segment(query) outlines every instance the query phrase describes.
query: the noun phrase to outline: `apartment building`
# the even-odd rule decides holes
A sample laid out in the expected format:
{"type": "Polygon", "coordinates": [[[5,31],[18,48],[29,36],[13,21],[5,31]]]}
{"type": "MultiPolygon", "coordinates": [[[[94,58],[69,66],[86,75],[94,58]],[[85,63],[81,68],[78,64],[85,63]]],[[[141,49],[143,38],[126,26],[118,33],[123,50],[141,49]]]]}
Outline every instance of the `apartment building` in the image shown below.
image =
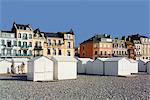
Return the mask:
{"type": "Polygon", "coordinates": [[[88,58],[87,57],[92,59],[96,59],[98,57],[107,57],[105,58],[110,57],[112,57],[112,40],[110,35],[104,34],[100,34],[102,35],[96,35],[89,39],[85,41],[80,44],[80,57],[84,58],[88,58]]]}
{"type": "Polygon", "coordinates": [[[17,42],[17,46],[16,51],[17,49],[17,55],[15,56],[22,57],[31,57],[32,55],[32,49],[33,51],[32,42],[33,34],[33,30],[29,24],[28,25],[18,24],[15,23],[15,22],[13,23],[12,32],[16,33],[15,34],[15,37],[17,42]]]}
{"type": "Polygon", "coordinates": [[[113,56],[116,57],[126,57],[128,53],[127,54],[127,49],[126,42],[125,38],[123,39],[114,39],[112,40],[113,42],[112,41],[113,45],[113,56]]]}
{"type": "Polygon", "coordinates": [[[134,35],[128,36],[128,38],[127,39],[133,43],[135,47],[136,60],[137,59],[150,59],[150,38],[147,37],[142,35],[136,34],[134,35]]]}
{"type": "Polygon", "coordinates": [[[73,33],[72,29],[68,32],[61,32],[53,33],[45,32],[45,35],[47,43],[47,55],[48,57],[57,56],[74,56],[74,31],[73,33]]]}
{"type": "Polygon", "coordinates": [[[12,57],[16,56],[16,52],[18,52],[16,50],[17,44],[15,36],[15,33],[14,33],[10,31],[0,31],[0,57],[3,58],[8,57],[12,57]]]}
{"type": "Polygon", "coordinates": [[[34,31],[32,43],[33,48],[32,55],[35,56],[42,56],[42,55],[46,56],[47,54],[47,45],[45,35],[44,34],[46,33],[41,32],[39,28],[35,30],[34,31]]]}

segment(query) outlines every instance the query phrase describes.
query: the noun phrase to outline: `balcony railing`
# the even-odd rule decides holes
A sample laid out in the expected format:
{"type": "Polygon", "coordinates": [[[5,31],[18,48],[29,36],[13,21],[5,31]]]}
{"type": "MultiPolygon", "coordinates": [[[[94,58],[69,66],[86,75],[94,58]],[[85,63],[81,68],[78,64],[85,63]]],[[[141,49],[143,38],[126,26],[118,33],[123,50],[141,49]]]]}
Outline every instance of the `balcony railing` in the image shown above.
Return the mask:
{"type": "Polygon", "coordinates": [[[34,50],[43,50],[42,47],[43,46],[34,46],[34,50]]]}
{"type": "Polygon", "coordinates": [[[16,56],[32,56],[32,54],[16,54],[16,56]]]}

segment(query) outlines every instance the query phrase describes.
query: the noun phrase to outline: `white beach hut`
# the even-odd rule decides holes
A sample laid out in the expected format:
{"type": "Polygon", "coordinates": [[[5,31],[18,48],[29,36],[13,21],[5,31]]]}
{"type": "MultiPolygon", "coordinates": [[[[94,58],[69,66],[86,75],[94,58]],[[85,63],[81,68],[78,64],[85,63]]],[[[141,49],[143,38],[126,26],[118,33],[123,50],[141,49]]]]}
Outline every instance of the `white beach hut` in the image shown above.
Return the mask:
{"type": "Polygon", "coordinates": [[[27,58],[11,58],[13,59],[10,59],[14,61],[14,65],[15,67],[16,73],[20,73],[22,72],[17,72],[19,71],[18,68],[21,67],[22,64],[24,64],[24,72],[23,73],[27,73],[27,63],[29,59],[27,58]]]}
{"type": "Polygon", "coordinates": [[[54,56],[56,57],[52,57],[52,59],[54,62],[54,77],[56,80],[71,79],[76,79],[77,77],[77,60],[73,57],[68,57],[64,56],[66,57],[60,56],[62,57],[54,56]]]}
{"type": "Polygon", "coordinates": [[[147,69],[147,73],[150,74],[150,62],[149,60],[146,64],[147,69]]]}
{"type": "Polygon", "coordinates": [[[94,72],[93,67],[93,61],[95,61],[91,59],[91,60],[87,62],[86,70],[86,74],[93,74],[94,73],[93,70],[94,72]]]}
{"type": "Polygon", "coordinates": [[[10,72],[11,72],[11,68],[12,62],[4,59],[1,59],[0,62],[0,74],[6,74],[10,72]]]}
{"type": "Polygon", "coordinates": [[[140,59],[136,61],[138,61],[138,71],[141,72],[146,72],[147,71],[146,64],[149,60],[144,60],[140,59]]]}
{"type": "Polygon", "coordinates": [[[28,67],[27,78],[28,80],[39,81],[49,81],[53,80],[53,61],[47,57],[43,56],[39,57],[41,56],[37,57],[35,57],[29,60],[28,63],[28,67]]]}
{"type": "Polygon", "coordinates": [[[129,59],[130,63],[130,69],[131,73],[138,73],[138,61],[131,59],[129,59]]]}
{"type": "Polygon", "coordinates": [[[105,68],[104,73],[106,75],[114,75],[118,76],[119,75],[124,75],[122,76],[126,75],[130,75],[131,73],[131,71],[129,70],[133,69],[129,66],[132,66],[130,64],[130,60],[129,62],[128,58],[118,57],[115,57],[107,59],[104,63],[105,68]]]}
{"type": "Polygon", "coordinates": [[[108,59],[110,58],[108,58],[97,58],[93,63],[93,74],[102,75],[104,75],[104,69],[105,71],[104,62],[108,59]]]}
{"type": "Polygon", "coordinates": [[[86,72],[86,70],[87,62],[91,60],[90,58],[77,58],[78,62],[77,63],[77,72],[80,73],[85,74],[86,72]]]}

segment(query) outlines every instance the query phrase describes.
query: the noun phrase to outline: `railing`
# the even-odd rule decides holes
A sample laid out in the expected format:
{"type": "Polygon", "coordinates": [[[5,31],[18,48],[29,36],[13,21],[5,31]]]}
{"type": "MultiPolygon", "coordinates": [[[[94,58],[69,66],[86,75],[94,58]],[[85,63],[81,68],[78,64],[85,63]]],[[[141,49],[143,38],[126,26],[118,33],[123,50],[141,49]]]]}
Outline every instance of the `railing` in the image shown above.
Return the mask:
{"type": "Polygon", "coordinates": [[[32,56],[32,54],[16,54],[16,56],[32,56]]]}
{"type": "Polygon", "coordinates": [[[34,46],[34,50],[42,50],[42,46],[34,46]]]}

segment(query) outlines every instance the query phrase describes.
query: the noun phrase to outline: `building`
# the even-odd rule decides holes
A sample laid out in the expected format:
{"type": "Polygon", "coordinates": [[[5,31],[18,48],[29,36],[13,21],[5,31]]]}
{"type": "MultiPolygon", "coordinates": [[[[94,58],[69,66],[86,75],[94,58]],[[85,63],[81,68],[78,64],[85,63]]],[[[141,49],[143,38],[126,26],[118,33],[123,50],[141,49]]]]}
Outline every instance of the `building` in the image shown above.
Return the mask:
{"type": "Polygon", "coordinates": [[[10,57],[15,57],[16,55],[16,46],[17,46],[16,42],[15,33],[14,33],[10,31],[0,31],[0,56],[1,58],[10,57]]]}
{"type": "Polygon", "coordinates": [[[89,58],[94,59],[98,57],[106,57],[106,58],[108,57],[112,57],[112,40],[110,35],[104,34],[102,35],[96,35],[89,39],[85,41],[80,44],[80,57],[83,58],[89,58]]]}
{"type": "Polygon", "coordinates": [[[126,41],[127,49],[128,58],[130,59],[134,59],[135,60],[136,59],[135,48],[134,44],[132,42],[128,41],[126,41]]]}
{"type": "Polygon", "coordinates": [[[73,48],[75,49],[75,56],[78,57],[80,56],[80,48],[78,47],[73,48]]]}
{"type": "Polygon", "coordinates": [[[45,32],[45,34],[47,45],[47,55],[48,57],[57,56],[72,56],[73,58],[74,54],[74,34],[72,30],[72,29],[68,32],[63,32],[51,33],[45,32]]]}
{"type": "Polygon", "coordinates": [[[113,39],[113,56],[116,57],[126,57],[127,55],[127,51],[126,40],[124,39],[113,39]]]}
{"type": "Polygon", "coordinates": [[[149,59],[150,61],[150,38],[143,36],[140,38],[142,45],[142,51],[141,49],[142,53],[142,59],[149,59]]]}
{"type": "Polygon", "coordinates": [[[15,22],[13,23],[12,32],[16,33],[15,34],[15,36],[17,43],[17,57],[31,57],[32,55],[32,49],[33,51],[32,42],[33,34],[33,30],[29,24],[28,25],[18,24],[16,24],[15,22]]]}
{"type": "Polygon", "coordinates": [[[128,38],[128,41],[130,41],[134,44],[135,48],[136,59],[150,59],[150,38],[148,38],[148,37],[137,34],[129,36],[128,36],[127,40],[128,38]]]}
{"type": "Polygon", "coordinates": [[[45,36],[43,32],[39,32],[41,31],[39,29],[35,29],[37,30],[34,30],[33,38],[32,42],[33,50],[32,52],[33,56],[40,56],[45,55],[46,57],[47,53],[47,45],[45,36]]]}

